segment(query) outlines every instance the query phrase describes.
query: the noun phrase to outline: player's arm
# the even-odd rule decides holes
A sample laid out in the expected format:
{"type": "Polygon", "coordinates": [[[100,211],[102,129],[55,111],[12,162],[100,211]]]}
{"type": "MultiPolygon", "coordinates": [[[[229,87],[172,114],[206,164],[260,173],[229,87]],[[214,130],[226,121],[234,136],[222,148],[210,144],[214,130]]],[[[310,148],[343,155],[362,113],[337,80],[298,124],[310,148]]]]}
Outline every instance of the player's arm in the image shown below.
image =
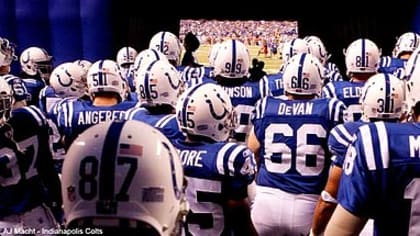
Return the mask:
{"type": "Polygon", "coordinates": [[[331,219],[326,227],[324,235],[327,236],[334,236],[338,235],[343,236],[348,236],[359,235],[365,224],[368,218],[362,218],[354,215],[348,211],[340,205],[338,205],[335,210],[333,214],[331,219]]]}
{"type": "Polygon", "coordinates": [[[233,164],[234,169],[231,169],[230,172],[234,173],[234,176],[225,182],[223,186],[226,196],[225,207],[225,218],[232,227],[233,235],[257,235],[257,234],[252,222],[250,212],[250,204],[248,192],[248,189],[255,179],[256,167],[254,156],[251,150],[250,150],[243,145],[239,145],[236,149],[241,149],[234,159],[233,164]]]}
{"type": "Polygon", "coordinates": [[[256,136],[254,131],[254,127],[252,127],[250,131],[249,136],[247,141],[247,145],[248,147],[254,154],[257,165],[258,167],[259,165],[259,156],[260,144],[256,136]]]}
{"type": "Polygon", "coordinates": [[[324,231],[326,226],[332,215],[337,204],[337,195],[339,184],[341,174],[342,170],[340,167],[333,165],[330,171],[328,180],[326,185],[318,201],[314,212],[311,231],[311,235],[320,235],[324,231]]]}

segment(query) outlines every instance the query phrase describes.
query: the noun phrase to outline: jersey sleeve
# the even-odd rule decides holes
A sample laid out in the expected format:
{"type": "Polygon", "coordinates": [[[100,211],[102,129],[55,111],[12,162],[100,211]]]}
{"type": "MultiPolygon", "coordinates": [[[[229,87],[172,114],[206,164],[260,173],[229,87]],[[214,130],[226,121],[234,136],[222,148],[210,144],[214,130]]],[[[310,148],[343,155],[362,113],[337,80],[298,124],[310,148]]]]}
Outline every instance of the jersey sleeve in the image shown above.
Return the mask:
{"type": "Polygon", "coordinates": [[[330,134],[328,138],[328,147],[332,155],[333,155],[332,160],[333,164],[341,168],[343,164],[346,152],[348,147],[351,144],[352,138],[353,140],[352,136],[347,130],[343,124],[339,124],[331,130],[330,134]]]}
{"type": "Polygon", "coordinates": [[[340,181],[340,185],[338,195],[338,200],[340,205],[353,214],[358,216],[365,217],[370,216],[371,209],[375,204],[375,199],[374,195],[375,183],[372,182],[371,169],[367,164],[376,158],[372,156],[375,152],[375,151],[372,145],[373,134],[370,130],[370,126],[366,125],[361,127],[356,133],[356,137],[355,139],[347,151],[343,167],[343,172],[340,181]]]}
{"type": "Polygon", "coordinates": [[[221,148],[217,158],[217,166],[218,172],[226,177],[226,183],[228,183],[224,185],[224,191],[229,197],[229,199],[244,199],[247,195],[247,188],[250,183],[255,179],[256,169],[256,163],[254,155],[245,145],[240,145],[228,143],[223,147],[221,148]]]}

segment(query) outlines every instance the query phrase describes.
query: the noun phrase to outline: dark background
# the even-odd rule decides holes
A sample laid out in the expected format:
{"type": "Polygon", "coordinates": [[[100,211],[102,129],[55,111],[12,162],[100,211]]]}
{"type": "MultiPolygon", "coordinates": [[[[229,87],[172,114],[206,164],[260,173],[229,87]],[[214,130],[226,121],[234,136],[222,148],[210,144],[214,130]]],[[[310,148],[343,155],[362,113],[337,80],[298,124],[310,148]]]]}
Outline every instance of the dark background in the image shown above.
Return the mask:
{"type": "MultiPolygon", "coordinates": [[[[104,0],[0,0],[0,37],[6,37],[18,45],[17,54],[30,46],[39,46],[45,48],[55,59],[54,64],[83,58],[93,61],[100,59],[115,59],[117,51],[124,46],[131,46],[140,51],[148,47],[149,40],[157,32],[165,30],[178,34],[180,19],[259,20],[298,20],[299,37],[315,34],[322,39],[332,56],[331,60],[339,65],[343,72],[344,60],[342,51],[349,43],[358,38],[366,37],[374,41],[382,50],[384,55],[390,55],[397,37],[407,31],[420,32],[420,15],[419,0],[396,0],[378,1],[368,0],[320,1],[281,0],[273,1],[255,0],[239,1],[203,0],[190,2],[153,0],[144,1],[104,0]]],[[[14,63],[12,72],[17,72],[19,63],[14,63]]]]}

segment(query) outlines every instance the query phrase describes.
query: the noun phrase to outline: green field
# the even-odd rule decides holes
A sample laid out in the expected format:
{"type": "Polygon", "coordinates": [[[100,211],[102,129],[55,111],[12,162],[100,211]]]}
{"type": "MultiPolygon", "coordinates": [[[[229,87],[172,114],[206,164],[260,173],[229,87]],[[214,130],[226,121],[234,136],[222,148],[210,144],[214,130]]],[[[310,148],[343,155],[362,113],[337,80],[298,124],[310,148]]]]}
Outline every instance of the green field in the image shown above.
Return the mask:
{"type": "MultiPolygon", "coordinates": [[[[261,48],[258,46],[250,46],[248,47],[250,54],[250,59],[256,58],[265,62],[265,65],[264,70],[268,73],[277,73],[280,67],[281,61],[279,58],[279,53],[271,58],[267,57],[266,59],[262,53],[259,57],[258,55],[257,57],[258,51],[261,48]]],[[[209,50],[211,49],[211,45],[207,44],[201,44],[199,48],[195,53],[196,56],[200,64],[208,65],[208,60],[209,50]]]]}

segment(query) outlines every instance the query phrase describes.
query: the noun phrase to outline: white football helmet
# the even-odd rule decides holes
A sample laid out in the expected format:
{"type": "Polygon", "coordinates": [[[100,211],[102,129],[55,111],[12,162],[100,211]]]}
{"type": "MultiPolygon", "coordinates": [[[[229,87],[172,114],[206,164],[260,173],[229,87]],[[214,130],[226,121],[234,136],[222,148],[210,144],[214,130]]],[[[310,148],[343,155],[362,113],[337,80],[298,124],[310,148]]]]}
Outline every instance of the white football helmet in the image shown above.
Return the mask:
{"type": "Polygon", "coordinates": [[[69,97],[79,97],[85,94],[87,88],[87,84],[86,80],[85,73],[77,63],[71,62],[67,62],[61,64],[54,69],[51,74],[50,79],[50,85],[54,90],[57,95],[62,98],[69,97]]]}
{"type": "Polygon", "coordinates": [[[362,108],[362,119],[369,122],[369,119],[399,119],[402,115],[405,103],[405,99],[404,82],[398,78],[391,74],[385,73],[379,73],[370,77],[364,85],[360,99],[360,103],[362,108]]]}
{"type": "Polygon", "coordinates": [[[174,66],[179,66],[181,58],[182,46],[177,36],[174,34],[170,32],[164,31],[163,31],[156,33],[151,39],[149,45],[150,50],[151,49],[155,49],[163,53],[174,66]]]}
{"type": "Polygon", "coordinates": [[[120,72],[119,68],[116,62],[112,60],[107,59],[105,60],[100,60],[95,62],[90,68],[87,75],[87,79],[88,93],[93,97],[95,93],[102,92],[113,92],[118,94],[123,101],[126,95],[126,83],[123,79],[120,72]]]}
{"type": "Polygon", "coordinates": [[[309,51],[310,53],[318,58],[322,65],[326,65],[327,62],[331,55],[329,54],[328,53],[324,44],[319,37],[315,36],[308,36],[304,38],[307,42],[309,49],[309,51]]]}
{"type": "Polygon", "coordinates": [[[282,59],[284,66],[290,59],[290,58],[299,53],[309,53],[309,47],[307,41],[304,40],[300,38],[296,38],[289,41],[285,42],[282,48],[282,59]]]}
{"type": "Polygon", "coordinates": [[[344,52],[345,58],[345,62],[347,71],[346,75],[350,76],[350,73],[376,73],[378,68],[381,54],[381,51],[374,42],[369,39],[364,38],[360,38],[352,42],[347,48],[344,52]]]}
{"type": "Polygon", "coordinates": [[[302,95],[319,95],[321,91],[323,85],[323,81],[322,77],[323,67],[317,58],[313,55],[309,53],[299,53],[291,58],[285,66],[283,77],[284,91],[291,94],[302,95]]]}
{"type": "Polygon", "coordinates": [[[405,77],[403,77],[407,80],[411,80],[411,76],[415,78],[419,76],[415,75],[420,73],[420,47],[417,47],[412,53],[407,61],[405,68],[405,77]]]}
{"type": "Polygon", "coordinates": [[[404,52],[412,52],[419,46],[420,40],[420,35],[414,32],[406,32],[399,37],[396,43],[392,52],[392,56],[395,57],[399,57],[400,54],[404,52]]]}
{"type": "Polygon", "coordinates": [[[11,110],[13,102],[13,92],[11,86],[4,79],[0,79],[0,124],[1,124],[7,121],[10,117],[11,110]]]}
{"type": "Polygon", "coordinates": [[[250,59],[250,55],[248,50],[246,46],[241,41],[230,39],[225,41],[220,45],[218,50],[217,55],[214,61],[214,76],[220,76],[226,78],[242,78],[248,75],[250,59]]]}
{"type": "Polygon", "coordinates": [[[122,68],[129,68],[132,64],[133,66],[136,57],[138,53],[134,48],[127,46],[125,47],[123,47],[118,51],[116,59],[117,64],[122,68]]]}
{"type": "Polygon", "coordinates": [[[61,192],[63,197],[64,211],[67,226],[76,225],[86,219],[91,219],[94,225],[90,227],[125,227],[120,223],[128,220],[148,223],[161,235],[170,235],[178,230],[188,211],[188,206],[185,196],[185,183],[182,164],[176,150],[168,139],[157,129],[145,123],[133,120],[127,121],[115,121],[100,123],[89,128],[79,135],[69,148],[63,163],[61,192]]]}
{"type": "Polygon", "coordinates": [[[181,80],[180,75],[174,66],[170,64],[167,60],[156,60],[143,67],[138,73],[136,73],[134,78],[135,80],[136,91],[138,95],[139,100],[144,104],[151,106],[166,104],[170,105],[175,108],[178,97],[181,93],[183,88],[183,84],[181,80]]]}
{"type": "Polygon", "coordinates": [[[89,69],[92,65],[92,62],[88,61],[90,60],[82,59],[78,59],[80,60],[75,60],[74,63],[78,65],[84,70],[86,75],[87,75],[87,73],[89,69]]]}
{"type": "Polygon", "coordinates": [[[407,108],[409,112],[413,106],[414,107],[416,103],[420,101],[420,48],[419,46],[412,54],[407,62],[405,74],[406,74],[406,96],[407,108]]]}
{"type": "Polygon", "coordinates": [[[236,125],[236,118],[230,97],[221,86],[210,83],[204,83],[190,88],[183,93],[177,102],[176,111],[178,123],[182,131],[190,135],[203,136],[215,141],[226,141],[236,125]]]}
{"type": "Polygon", "coordinates": [[[39,73],[42,79],[48,80],[49,76],[52,71],[52,58],[45,49],[38,47],[29,47],[22,52],[20,56],[20,61],[21,69],[27,74],[33,76],[39,73]]]}
{"type": "Polygon", "coordinates": [[[217,56],[219,48],[220,48],[221,44],[222,43],[218,42],[216,43],[212,46],[210,51],[209,52],[208,58],[209,64],[210,67],[214,67],[215,63],[215,60],[217,56]]]}
{"type": "Polygon", "coordinates": [[[138,53],[137,55],[134,62],[133,69],[133,74],[135,78],[137,73],[138,74],[139,71],[143,69],[140,68],[150,65],[151,62],[158,60],[167,60],[167,58],[164,54],[159,51],[155,49],[145,49],[138,53]]]}
{"type": "Polygon", "coordinates": [[[17,56],[15,54],[15,48],[16,46],[12,43],[10,43],[8,39],[4,38],[0,38],[0,66],[7,66],[11,64],[13,60],[17,60],[17,56]]]}

